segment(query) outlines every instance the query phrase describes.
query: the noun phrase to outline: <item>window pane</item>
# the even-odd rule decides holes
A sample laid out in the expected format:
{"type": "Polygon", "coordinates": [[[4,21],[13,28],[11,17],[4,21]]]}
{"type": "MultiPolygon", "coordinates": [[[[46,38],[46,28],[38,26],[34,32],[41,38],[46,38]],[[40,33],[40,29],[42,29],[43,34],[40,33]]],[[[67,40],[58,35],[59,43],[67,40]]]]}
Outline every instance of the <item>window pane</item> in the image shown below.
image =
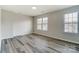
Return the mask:
{"type": "Polygon", "coordinates": [[[43,23],[48,23],[48,18],[46,17],[43,18],[43,23]]]}
{"type": "Polygon", "coordinates": [[[69,31],[67,27],[64,31],[67,32],[69,31]]]}
{"type": "Polygon", "coordinates": [[[66,14],[65,13],[64,18],[68,18],[68,14],[66,14]]]}
{"type": "Polygon", "coordinates": [[[73,22],[78,22],[78,18],[73,18],[73,22]]]}
{"type": "Polygon", "coordinates": [[[69,15],[69,18],[72,18],[73,14],[71,12],[69,15]]]}
{"type": "Polygon", "coordinates": [[[69,28],[68,24],[65,24],[65,30],[63,31],[68,32],[68,28],[69,30],[68,26],[69,28]]]}
{"type": "Polygon", "coordinates": [[[40,19],[37,19],[37,24],[41,24],[42,22],[42,18],[38,18],[40,19]]]}
{"type": "Polygon", "coordinates": [[[69,22],[72,22],[73,20],[71,16],[69,19],[69,22]]]}
{"type": "Polygon", "coordinates": [[[38,24],[37,27],[38,30],[41,30],[42,28],[42,26],[38,24]]]}
{"type": "Polygon", "coordinates": [[[72,34],[73,28],[72,24],[69,24],[69,32],[71,32],[72,34]]]}
{"type": "Polygon", "coordinates": [[[69,25],[67,24],[65,24],[65,29],[69,27],[69,25]]]}
{"type": "Polygon", "coordinates": [[[73,17],[78,17],[78,12],[74,12],[76,13],[73,13],[73,17]]]}
{"type": "Polygon", "coordinates": [[[69,21],[69,19],[67,18],[65,18],[65,23],[68,23],[69,21]]]}
{"type": "Polygon", "coordinates": [[[47,24],[43,24],[43,30],[47,31],[48,27],[47,28],[47,24]]]}
{"type": "Polygon", "coordinates": [[[78,33],[78,25],[77,24],[73,24],[73,31],[74,33],[78,33]]]}

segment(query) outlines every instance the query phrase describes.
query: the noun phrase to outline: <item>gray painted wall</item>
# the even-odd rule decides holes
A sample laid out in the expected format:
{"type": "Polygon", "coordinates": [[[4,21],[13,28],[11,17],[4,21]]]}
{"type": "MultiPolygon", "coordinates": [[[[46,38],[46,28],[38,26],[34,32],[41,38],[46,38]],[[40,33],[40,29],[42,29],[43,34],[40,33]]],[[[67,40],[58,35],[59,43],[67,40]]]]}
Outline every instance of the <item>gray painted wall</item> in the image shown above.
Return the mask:
{"type": "Polygon", "coordinates": [[[77,43],[79,44],[79,33],[77,34],[64,33],[64,15],[65,13],[69,13],[78,11],[79,13],[79,6],[72,6],[74,7],[64,9],[62,10],[57,11],[48,13],[46,14],[41,15],[34,17],[34,26],[33,30],[34,28],[34,33],[35,33],[47,36],[54,38],[56,38],[67,41],[77,43]],[[43,17],[46,16],[48,17],[48,31],[43,31],[37,30],[37,23],[36,25],[37,21],[36,23],[37,18],[43,17]]]}

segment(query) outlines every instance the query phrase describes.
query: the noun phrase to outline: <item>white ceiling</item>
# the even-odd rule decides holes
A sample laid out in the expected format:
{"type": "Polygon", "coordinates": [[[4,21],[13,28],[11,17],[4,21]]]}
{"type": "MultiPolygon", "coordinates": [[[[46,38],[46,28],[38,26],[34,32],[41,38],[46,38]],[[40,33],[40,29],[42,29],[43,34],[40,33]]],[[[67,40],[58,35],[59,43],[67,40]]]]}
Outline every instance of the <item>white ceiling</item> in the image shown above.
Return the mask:
{"type": "Polygon", "coordinates": [[[71,5],[0,5],[0,8],[10,11],[12,11],[18,13],[19,13],[30,16],[35,16],[40,15],[46,13],[51,12],[62,9],[67,8],[73,6],[71,5]],[[37,7],[37,10],[32,10],[32,7],[37,7]]]}

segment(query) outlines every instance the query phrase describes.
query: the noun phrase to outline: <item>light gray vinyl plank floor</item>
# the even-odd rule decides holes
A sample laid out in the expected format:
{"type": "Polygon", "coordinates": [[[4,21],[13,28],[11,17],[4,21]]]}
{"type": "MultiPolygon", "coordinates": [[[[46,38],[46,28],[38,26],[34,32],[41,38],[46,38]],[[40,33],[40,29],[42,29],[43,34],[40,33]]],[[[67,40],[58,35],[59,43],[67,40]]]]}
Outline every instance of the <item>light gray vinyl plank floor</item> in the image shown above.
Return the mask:
{"type": "Polygon", "coordinates": [[[29,35],[17,36],[13,38],[6,39],[2,40],[1,48],[1,52],[4,53],[79,53],[78,48],[75,47],[78,47],[78,44],[75,44],[63,41],[51,38],[50,38],[43,36],[32,34],[29,35]]]}

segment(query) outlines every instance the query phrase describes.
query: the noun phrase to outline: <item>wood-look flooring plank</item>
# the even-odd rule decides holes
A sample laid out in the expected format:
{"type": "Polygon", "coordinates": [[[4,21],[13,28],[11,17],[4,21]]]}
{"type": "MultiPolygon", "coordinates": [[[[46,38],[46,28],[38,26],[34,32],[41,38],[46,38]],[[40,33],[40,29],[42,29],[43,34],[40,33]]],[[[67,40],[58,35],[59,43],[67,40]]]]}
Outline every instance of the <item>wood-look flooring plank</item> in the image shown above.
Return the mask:
{"type": "Polygon", "coordinates": [[[34,34],[30,35],[27,35],[19,36],[9,39],[3,40],[2,43],[2,48],[1,49],[3,50],[0,50],[4,53],[79,53],[79,51],[75,49],[76,45],[74,44],[73,44],[66,42],[58,40],[53,39],[46,37],[38,35],[32,35],[34,34]]]}

